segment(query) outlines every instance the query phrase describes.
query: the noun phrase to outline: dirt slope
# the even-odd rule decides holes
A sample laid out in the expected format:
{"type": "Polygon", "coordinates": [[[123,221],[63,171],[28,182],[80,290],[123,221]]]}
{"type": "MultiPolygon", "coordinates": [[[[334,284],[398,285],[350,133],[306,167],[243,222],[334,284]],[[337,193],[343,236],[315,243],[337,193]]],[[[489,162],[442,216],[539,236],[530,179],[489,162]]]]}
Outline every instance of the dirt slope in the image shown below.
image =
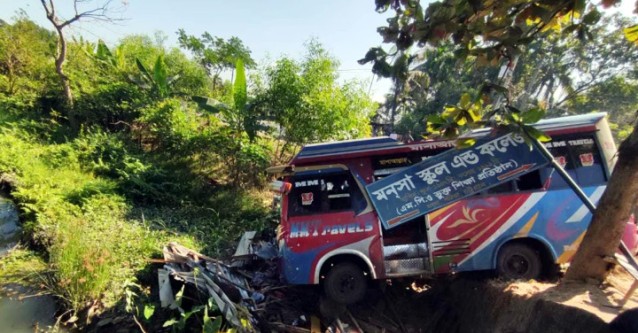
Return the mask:
{"type": "MultiPolygon", "coordinates": [[[[581,333],[594,332],[608,332],[607,324],[602,319],[588,311],[544,299],[538,296],[517,295],[489,281],[456,280],[451,282],[436,285],[426,292],[415,294],[407,290],[400,292],[392,290],[386,292],[387,301],[383,312],[396,313],[402,331],[413,332],[501,332],[505,333],[526,332],[577,332],[581,333]],[[393,303],[394,311],[390,309],[393,303]]],[[[364,317],[362,313],[357,313],[354,317],[364,317]]]]}
{"type": "Polygon", "coordinates": [[[506,282],[494,280],[455,279],[437,282],[420,292],[414,291],[420,287],[416,284],[400,286],[396,284],[383,292],[373,292],[366,301],[349,308],[354,316],[365,326],[364,331],[381,331],[381,325],[388,331],[419,332],[471,332],[534,333],[561,332],[596,333],[611,332],[608,323],[624,310],[638,306],[638,295],[634,295],[624,307],[618,307],[619,303],[632,281],[630,277],[617,270],[610,278],[608,283],[601,285],[590,283],[543,283],[534,281],[524,282],[506,282]]]}

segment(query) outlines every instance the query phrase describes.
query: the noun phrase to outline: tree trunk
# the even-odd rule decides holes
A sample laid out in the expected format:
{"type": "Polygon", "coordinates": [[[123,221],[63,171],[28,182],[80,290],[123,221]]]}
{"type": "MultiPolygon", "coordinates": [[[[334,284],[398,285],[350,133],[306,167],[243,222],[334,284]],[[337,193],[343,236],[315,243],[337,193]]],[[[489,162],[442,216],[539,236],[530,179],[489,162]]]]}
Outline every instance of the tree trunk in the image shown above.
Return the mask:
{"type": "Polygon", "coordinates": [[[395,83],[395,88],[392,107],[390,115],[389,133],[385,133],[385,135],[389,135],[393,133],[395,124],[396,114],[398,106],[398,96],[399,92],[403,89],[399,85],[399,83],[395,83]]]}
{"type": "Polygon", "coordinates": [[[66,102],[71,109],[73,106],[73,96],[68,76],[64,72],[63,68],[66,58],[67,48],[67,44],[65,39],[61,28],[55,27],[58,34],[58,42],[59,40],[58,48],[55,60],[56,71],[61,81],[63,88],[66,102]]]}
{"type": "Polygon", "coordinates": [[[605,278],[610,265],[602,259],[607,256],[613,256],[618,248],[626,224],[629,218],[638,193],[638,122],[637,122],[631,135],[621,143],[618,153],[618,161],[605,191],[593,216],[591,223],[566,275],[566,279],[578,280],[590,278],[596,279],[601,281],[605,278]]]}

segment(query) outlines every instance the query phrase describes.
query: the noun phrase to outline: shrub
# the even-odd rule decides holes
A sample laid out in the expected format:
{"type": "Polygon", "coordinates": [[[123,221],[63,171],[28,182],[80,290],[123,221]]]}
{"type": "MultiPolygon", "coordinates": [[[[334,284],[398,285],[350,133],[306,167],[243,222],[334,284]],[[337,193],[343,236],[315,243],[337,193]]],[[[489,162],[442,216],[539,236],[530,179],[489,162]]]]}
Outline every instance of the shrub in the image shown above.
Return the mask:
{"type": "Polygon", "coordinates": [[[159,206],[135,207],[130,214],[134,216],[143,217],[147,225],[154,229],[163,230],[171,230],[180,234],[186,234],[192,236],[196,240],[197,244],[201,244],[203,253],[213,256],[227,256],[233,253],[236,243],[245,230],[260,230],[268,226],[272,227],[277,218],[269,211],[268,206],[269,200],[264,200],[264,196],[271,198],[270,193],[265,194],[261,192],[244,192],[229,188],[222,188],[213,194],[206,205],[197,206],[193,205],[184,205],[172,207],[166,206],[159,206]]]}
{"type": "Polygon", "coordinates": [[[265,178],[265,169],[269,166],[270,160],[270,152],[266,146],[255,143],[242,142],[239,150],[236,155],[236,165],[232,166],[236,169],[238,179],[237,182],[241,184],[245,184],[252,187],[263,185],[265,178]]]}
{"type": "Polygon", "coordinates": [[[135,86],[124,82],[113,82],[104,84],[98,86],[95,91],[89,94],[83,94],[75,101],[75,108],[82,111],[78,115],[78,120],[86,126],[97,125],[104,129],[111,130],[128,131],[132,123],[139,115],[139,109],[148,103],[148,98],[145,93],[135,86]]]}
{"type": "Polygon", "coordinates": [[[198,132],[199,126],[199,122],[193,110],[187,108],[182,101],[175,99],[167,99],[151,105],[142,109],[141,114],[137,121],[137,127],[140,129],[135,133],[143,147],[148,150],[163,150],[183,154],[187,154],[189,148],[188,144],[190,139],[198,132]]]}
{"type": "Polygon", "coordinates": [[[16,179],[12,194],[21,210],[26,230],[32,241],[46,249],[53,274],[52,283],[49,287],[74,310],[81,310],[89,301],[100,300],[110,305],[118,299],[123,292],[121,285],[132,276],[147,269],[146,258],[159,255],[160,246],[170,240],[178,240],[194,246],[193,242],[186,237],[159,230],[152,231],[139,220],[128,218],[129,207],[124,198],[112,192],[115,182],[95,177],[81,168],[79,156],[83,152],[76,152],[74,144],[43,145],[36,142],[28,134],[16,129],[3,128],[0,140],[0,174],[13,173],[16,179]]]}

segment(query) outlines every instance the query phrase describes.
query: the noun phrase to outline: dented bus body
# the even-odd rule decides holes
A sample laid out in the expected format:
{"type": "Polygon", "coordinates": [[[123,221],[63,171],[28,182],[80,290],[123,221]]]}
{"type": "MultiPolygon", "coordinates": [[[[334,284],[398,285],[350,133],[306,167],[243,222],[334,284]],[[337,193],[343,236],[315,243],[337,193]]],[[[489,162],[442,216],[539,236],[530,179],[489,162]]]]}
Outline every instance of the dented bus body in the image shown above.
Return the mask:
{"type": "MultiPolygon", "coordinates": [[[[365,189],[367,185],[454,147],[455,141],[448,140],[401,143],[387,137],[307,145],[286,165],[270,170],[284,175],[278,186],[281,193],[281,218],[277,235],[283,276],[291,284],[323,284],[329,297],[347,303],[362,297],[361,281],[409,276],[418,276],[480,270],[495,270],[508,278],[537,278],[552,271],[558,264],[570,261],[582,239],[592,217],[589,210],[552,167],[546,166],[446,206],[391,229],[382,225],[365,189]]],[[[550,135],[552,140],[544,145],[595,204],[600,199],[614,165],[616,148],[604,113],[557,118],[538,122],[535,127],[550,135]]],[[[475,137],[486,136],[489,130],[472,132],[475,137]]]]}

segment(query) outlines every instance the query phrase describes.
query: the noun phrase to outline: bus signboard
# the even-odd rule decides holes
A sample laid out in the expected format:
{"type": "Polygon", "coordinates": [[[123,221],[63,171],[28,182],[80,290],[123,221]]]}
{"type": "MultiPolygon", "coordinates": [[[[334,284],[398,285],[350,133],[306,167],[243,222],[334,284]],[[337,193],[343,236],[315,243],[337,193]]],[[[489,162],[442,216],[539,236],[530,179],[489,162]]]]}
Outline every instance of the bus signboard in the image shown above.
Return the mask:
{"type": "Polygon", "coordinates": [[[480,192],[541,168],[550,162],[536,147],[528,145],[520,134],[509,133],[498,137],[488,137],[477,140],[474,146],[462,150],[453,149],[425,160],[366,186],[367,191],[381,221],[387,229],[395,227],[415,218],[426,214],[456,201],[480,192]]]}

